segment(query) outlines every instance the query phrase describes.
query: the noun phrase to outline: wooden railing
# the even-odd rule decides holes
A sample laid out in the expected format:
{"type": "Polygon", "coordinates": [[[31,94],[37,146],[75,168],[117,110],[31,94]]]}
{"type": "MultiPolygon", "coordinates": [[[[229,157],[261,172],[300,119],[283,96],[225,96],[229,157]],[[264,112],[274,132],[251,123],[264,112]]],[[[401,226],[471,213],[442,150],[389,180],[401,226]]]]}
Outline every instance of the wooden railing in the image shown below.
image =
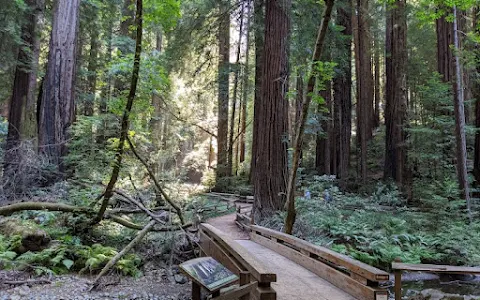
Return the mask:
{"type": "Polygon", "coordinates": [[[307,269],[358,299],[373,300],[387,300],[389,294],[386,290],[379,287],[379,282],[389,280],[389,274],[381,270],[355,260],[347,256],[335,252],[329,249],[317,246],[293,236],[266,228],[254,225],[252,225],[250,234],[252,241],[264,246],[284,256],[307,269]]]}
{"type": "Polygon", "coordinates": [[[276,274],[271,272],[246,249],[223,233],[223,232],[208,224],[200,224],[200,247],[203,253],[214,258],[240,277],[239,287],[231,291],[227,294],[212,298],[218,300],[225,299],[243,299],[276,300],[276,292],[271,286],[271,282],[276,282],[276,274]]]}
{"type": "Polygon", "coordinates": [[[453,266],[443,265],[421,264],[408,264],[396,262],[391,264],[395,275],[395,287],[394,285],[395,300],[402,300],[402,288],[401,279],[403,271],[414,272],[441,273],[446,274],[465,274],[480,275],[480,268],[476,267],[469,267],[453,266]]]}
{"type": "Polygon", "coordinates": [[[238,204],[236,214],[236,222],[237,226],[238,226],[244,230],[249,231],[250,231],[250,227],[252,223],[251,213],[252,207],[253,206],[243,206],[240,204],[238,204]]]}

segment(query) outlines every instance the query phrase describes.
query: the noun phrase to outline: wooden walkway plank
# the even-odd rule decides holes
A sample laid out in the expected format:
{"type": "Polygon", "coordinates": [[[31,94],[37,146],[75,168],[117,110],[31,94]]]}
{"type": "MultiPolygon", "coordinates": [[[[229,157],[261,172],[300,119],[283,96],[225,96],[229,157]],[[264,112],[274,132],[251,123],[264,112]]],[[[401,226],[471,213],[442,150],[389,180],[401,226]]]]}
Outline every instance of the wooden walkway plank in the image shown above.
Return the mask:
{"type": "Polygon", "coordinates": [[[356,298],[339,289],[327,281],[321,278],[314,273],[299,265],[278,253],[253,241],[241,240],[237,242],[253,254],[277,274],[277,282],[271,284],[277,293],[277,299],[282,300],[355,300],[356,298]]]}
{"type": "MultiPolygon", "coordinates": [[[[376,300],[376,295],[380,290],[364,285],[346,274],[339,271],[325,264],[307,256],[287,246],[275,242],[262,236],[256,234],[252,234],[252,241],[271,249],[275,252],[280,254],[295,263],[301,266],[322,278],[323,279],[354,297],[353,299],[371,300],[376,300]]],[[[336,299],[334,298],[325,298],[328,299],[336,299]]]]}

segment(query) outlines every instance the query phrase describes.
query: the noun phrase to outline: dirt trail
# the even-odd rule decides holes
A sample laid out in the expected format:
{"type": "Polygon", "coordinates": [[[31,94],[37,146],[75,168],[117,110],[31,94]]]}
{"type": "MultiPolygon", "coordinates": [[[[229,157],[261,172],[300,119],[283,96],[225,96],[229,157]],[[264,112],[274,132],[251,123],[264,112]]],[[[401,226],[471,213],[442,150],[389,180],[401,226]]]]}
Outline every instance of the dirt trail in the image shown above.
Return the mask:
{"type": "MultiPolygon", "coordinates": [[[[236,240],[249,240],[249,234],[238,227],[235,222],[236,218],[236,213],[230,214],[214,218],[207,220],[206,224],[207,223],[222,231],[228,235],[231,239],[236,240]]],[[[249,204],[242,203],[242,207],[245,207],[249,204]]]]}

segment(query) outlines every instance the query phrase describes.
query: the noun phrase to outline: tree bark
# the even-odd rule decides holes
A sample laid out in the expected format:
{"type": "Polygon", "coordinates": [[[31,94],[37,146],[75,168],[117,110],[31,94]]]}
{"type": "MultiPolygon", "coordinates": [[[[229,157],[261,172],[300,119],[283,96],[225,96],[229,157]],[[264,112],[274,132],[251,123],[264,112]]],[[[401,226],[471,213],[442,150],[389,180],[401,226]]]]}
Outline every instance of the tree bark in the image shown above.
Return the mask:
{"type": "Polygon", "coordinates": [[[360,177],[364,183],[367,176],[367,143],[372,138],[373,118],[373,84],[371,60],[371,46],[369,34],[368,9],[368,0],[357,0],[356,34],[355,45],[356,63],[358,67],[357,72],[357,140],[359,152],[358,161],[360,177]]]}
{"type": "Polygon", "coordinates": [[[78,30],[78,16],[80,0],[73,0],[69,1],[57,1],[54,12],[47,69],[44,81],[40,106],[39,133],[39,144],[40,152],[44,154],[51,164],[55,166],[60,172],[65,172],[65,167],[63,158],[67,153],[67,148],[66,144],[69,137],[68,131],[75,118],[75,95],[76,47],[76,41],[78,30]]]}
{"type": "Polygon", "coordinates": [[[455,124],[457,155],[457,173],[460,189],[466,201],[468,214],[471,223],[472,222],[470,194],[468,181],[467,160],[466,138],[465,127],[464,95],[462,81],[463,77],[461,68],[460,57],[458,53],[459,49],[460,51],[458,28],[458,16],[457,9],[454,5],[453,9],[454,19],[453,26],[454,24],[454,31],[453,35],[454,45],[456,52],[453,58],[454,74],[453,88],[454,92],[454,112],[456,121],[455,124]]]}
{"type": "Polygon", "coordinates": [[[9,121],[6,147],[4,161],[5,175],[10,176],[10,166],[9,162],[21,161],[21,154],[18,148],[22,140],[33,139],[36,135],[36,124],[35,109],[38,65],[40,49],[40,42],[38,36],[38,27],[39,19],[42,17],[45,3],[41,0],[26,0],[28,11],[25,16],[26,18],[25,23],[22,27],[22,41],[24,45],[19,49],[13,87],[13,91],[10,103],[8,122],[9,121]]]}
{"type": "Polygon", "coordinates": [[[249,85],[250,65],[249,67],[250,59],[250,35],[251,13],[251,4],[252,3],[248,2],[247,13],[246,38],[246,55],[244,71],[243,78],[243,96],[241,112],[241,133],[239,142],[240,146],[240,155],[239,162],[242,163],[245,161],[246,149],[245,140],[247,124],[247,108],[248,96],[250,87],[249,85]]]}
{"type": "MultiPolygon", "coordinates": [[[[300,156],[303,140],[303,136],[305,128],[306,120],[308,116],[309,107],[312,99],[312,95],[315,89],[316,77],[312,73],[308,81],[306,97],[304,99],[302,106],[302,110],[299,121],[297,125],[296,131],[293,144],[293,152],[292,167],[288,178],[287,193],[287,202],[285,206],[287,207],[287,216],[285,222],[285,232],[291,234],[293,230],[293,226],[296,218],[295,201],[295,193],[296,179],[300,156]]],[[[334,0],[327,0],[325,10],[319,30],[312,58],[312,66],[319,61],[322,53],[329,22],[330,22],[332,12],[334,3],[334,0]]]]}
{"type": "Polygon", "coordinates": [[[401,186],[405,183],[406,154],[406,138],[405,129],[407,118],[407,84],[406,80],[407,64],[407,49],[406,38],[407,26],[405,6],[405,0],[396,0],[393,7],[389,9],[387,19],[387,27],[386,50],[387,48],[386,63],[387,75],[385,123],[386,123],[386,147],[384,171],[384,177],[393,179],[401,186]]]}
{"type": "Polygon", "coordinates": [[[216,174],[218,179],[229,175],[228,160],[228,153],[229,149],[228,140],[228,129],[229,83],[230,68],[229,64],[230,58],[230,21],[229,6],[227,0],[221,0],[219,3],[221,17],[219,21],[218,34],[219,57],[218,66],[218,116],[217,149],[217,170],[216,174]]]}
{"type": "Polygon", "coordinates": [[[349,0],[344,7],[341,6],[337,8],[337,21],[340,26],[344,27],[342,34],[350,38],[346,39],[341,51],[345,58],[345,65],[341,66],[341,72],[333,79],[334,101],[334,108],[335,112],[334,125],[336,132],[337,158],[337,177],[344,182],[348,177],[348,171],[350,164],[351,132],[352,126],[352,68],[351,63],[352,29],[352,4],[349,0]]]}
{"type": "Polygon", "coordinates": [[[453,78],[453,59],[454,61],[451,45],[453,45],[453,23],[447,21],[446,16],[442,16],[436,20],[437,47],[437,67],[438,71],[442,76],[443,82],[451,82],[453,78]]]}
{"type": "Polygon", "coordinates": [[[373,119],[374,128],[378,128],[380,125],[380,113],[381,93],[380,95],[381,88],[381,84],[380,80],[381,76],[380,71],[380,51],[377,46],[376,44],[379,38],[375,38],[374,53],[374,109],[374,121],[373,119]]]}
{"type": "MultiPolygon", "coordinates": [[[[476,185],[480,185],[480,82],[474,80],[474,87],[472,90],[473,94],[473,98],[476,99],[475,104],[475,126],[477,130],[475,134],[475,143],[474,160],[473,173],[476,181],[476,185]]],[[[478,25],[478,14],[480,11],[480,9],[476,7],[473,14],[474,18],[473,24],[477,35],[480,34],[480,29],[478,25]]],[[[480,61],[480,44],[476,44],[475,46],[477,61],[480,61]]],[[[480,64],[477,63],[476,68],[477,73],[480,73],[480,64]]]]}
{"type": "MultiPolygon", "coordinates": [[[[254,6],[255,50],[255,82],[254,107],[253,130],[253,136],[252,140],[255,141],[258,139],[258,130],[260,122],[259,118],[262,114],[261,110],[262,96],[263,65],[264,39],[264,26],[265,14],[264,12],[265,0],[254,0],[254,6]]],[[[256,171],[257,144],[254,141],[252,144],[252,155],[249,180],[253,185],[256,171]]]]}
{"type": "Polygon", "coordinates": [[[252,142],[257,145],[254,186],[255,203],[254,205],[255,217],[263,217],[271,214],[275,211],[282,209],[285,202],[285,198],[287,174],[287,149],[288,119],[288,103],[286,99],[287,85],[289,72],[288,67],[288,54],[289,46],[288,39],[289,33],[291,4],[290,0],[266,0],[265,27],[265,43],[263,57],[262,88],[262,97],[259,110],[255,112],[258,124],[256,139],[252,142]]]}

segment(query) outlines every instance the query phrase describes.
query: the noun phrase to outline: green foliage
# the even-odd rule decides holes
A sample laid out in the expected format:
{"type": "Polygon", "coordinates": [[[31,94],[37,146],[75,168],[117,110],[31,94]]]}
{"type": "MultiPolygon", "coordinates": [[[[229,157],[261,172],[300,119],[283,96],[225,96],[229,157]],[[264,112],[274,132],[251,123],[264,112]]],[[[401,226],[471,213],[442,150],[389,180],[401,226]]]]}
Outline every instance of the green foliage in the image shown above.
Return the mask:
{"type": "MultiPolygon", "coordinates": [[[[0,235],[0,266],[6,269],[27,269],[35,271],[36,275],[47,274],[63,274],[72,271],[83,269],[87,270],[91,273],[97,272],[118,253],[114,248],[109,247],[105,247],[99,244],[95,244],[91,246],[82,245],[77,237],[70,236],[66,233],[50,247],[39,252],[28,252],[21,254],[16,253],[11,249],[16,249],[21,242],[21,236],[15,236],[8,238],[4,236],[0,235]]],[[[123,274],[131,276],[139,276],[141,273],[138,268],[141,262],[140,258],[134,254],[128,254],[118,262],[115,268],[123,274]]]]}
{"type": "MultiPolygon", "coordinates": [[[[305,188],[309,190],[312,196],[310,200],[301,197],[297,199],[297,222],[293,234],[319,245],[325,246],[364,262],[385,269],[389,269],[391,262],[398,258],[407,263],[427,263],[461,265],[477,265],[480,261],[478,250],[480,246],[480,223],[476,222],[469,226],[466,218],[463,201],[453,201],[446,196],[456,197],[450,193],[459,192],[447,182],[440,182],[436,185],[422,187],[430,192],[422,194],[422,203],[438,204],[431,208],[409,209],[396,188],[378,184],[371,195],[367,197],[341,193],[331,180],[326,177],[315,176],[304,183],[305,188]],[[328,204],[323,201],[324,190],[328,190],[331,194],[333,201],[328,204]]],[[[283,223],[283,216],[279,214],[262,221],[262,225],[281,230],[283,223]]]]}

